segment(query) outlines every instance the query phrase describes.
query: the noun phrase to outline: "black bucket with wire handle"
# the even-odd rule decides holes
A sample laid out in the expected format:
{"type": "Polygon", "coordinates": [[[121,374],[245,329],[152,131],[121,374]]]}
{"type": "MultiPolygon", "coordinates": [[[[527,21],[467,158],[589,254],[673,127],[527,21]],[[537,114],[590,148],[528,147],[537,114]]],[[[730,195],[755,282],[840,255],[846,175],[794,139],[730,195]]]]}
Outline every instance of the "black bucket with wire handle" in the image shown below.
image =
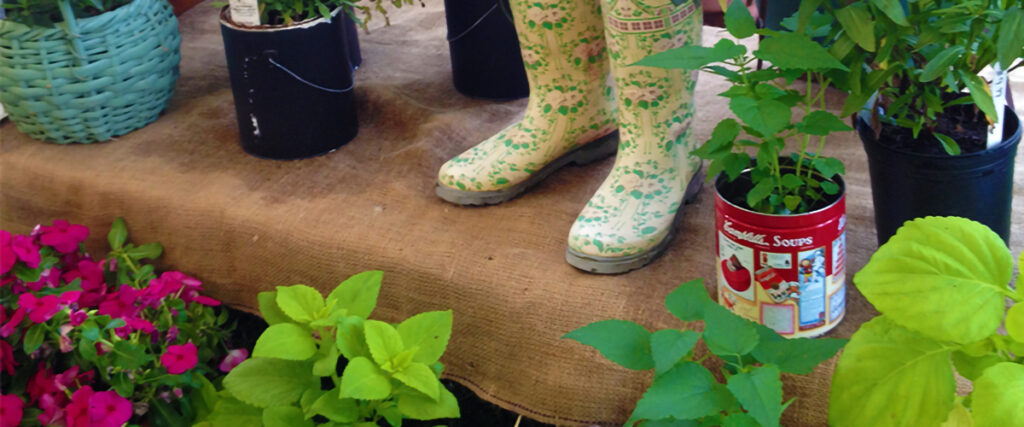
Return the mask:
{"type": "Polygon", "coordinates": [[[521,99],[529,94],[528,83],[520,51],[517,35],[509,7],[509,0],[444,0],[454,84],[457,91],[468,97],[497,100],[521,99]]]}
{"type": "Polygon", "coordinates": [[[355,138],[359,130],[353,91],[355,65],[352,60],[359,57],[349,47],[355,24],[339,9],[334,11],[330,20],[319,18],[289,26],[243,27],[231,22],[226,7],[221,16],[221,29],[236,111],[242,148],[248,153],[257,157],[283,160],[307,158],[330,152],[355,138]]]}

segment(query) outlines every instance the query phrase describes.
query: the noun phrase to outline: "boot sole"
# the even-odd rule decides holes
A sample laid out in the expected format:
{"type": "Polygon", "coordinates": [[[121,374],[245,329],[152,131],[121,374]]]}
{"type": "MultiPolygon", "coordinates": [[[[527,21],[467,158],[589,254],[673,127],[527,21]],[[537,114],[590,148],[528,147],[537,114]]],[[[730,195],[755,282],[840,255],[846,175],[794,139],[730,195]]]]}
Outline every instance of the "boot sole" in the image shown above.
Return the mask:
{"type": "Polygon", "coordinates": [[[438,182],[435,189],[436,195],[448,202],[460,205],[478,206],[498,204],[516,198],[559,169],[569,164],[573,164],[581,166],[601,160],[616,153],[618,146],[618,129],[609,134],[572,150],[551,162],[522,182],[504,189],[491,191],[467,191],[450,187],[438,182]]]}
{"type": "Polygon", "coordinates": [[[591,273],[600,274],[622,274],[641,268],[652,262],[662,255],[670,245],[675,236],[678,224],[682,217],[684,206],[692,203],[697,199],[705,179],[702,163],[687,186],[684,196],[683,206],[679,207],[668,232],[663,240],[647,251],[624,257],[602,257],[587,255],[570,248],[566,248],[566,261],[575,268],[591,273]]]}

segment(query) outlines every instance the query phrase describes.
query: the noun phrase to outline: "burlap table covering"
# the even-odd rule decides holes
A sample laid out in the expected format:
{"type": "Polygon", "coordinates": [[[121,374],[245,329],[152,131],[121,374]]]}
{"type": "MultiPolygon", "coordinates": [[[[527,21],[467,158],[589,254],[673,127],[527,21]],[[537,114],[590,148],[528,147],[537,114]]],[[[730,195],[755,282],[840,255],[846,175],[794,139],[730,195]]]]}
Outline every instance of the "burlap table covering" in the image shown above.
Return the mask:
{"type": "MultiPolygon", "coordinates": [[[[421,311],[452,308],[455,315],[454,333],[445,357],[446,376],[471,388],[483,398],[532,418],[561,425],[623,423],[650,380],[649,374],[627,371],[603,359],[594,349],[559,338],[569,330],[606,318],[632,319],[652,329],[681,326],[663,309],[662,299],[682,281],[714,275],[713,191],[707,185],[696,204],[689,206],[675,243],[663,258],[640,271],[612,277],[582,274],[562,259],[570,224],[613,164],[612,160],[563,170],[520,199],[490,208],[463,208],[444,203],[432,194],[436,172],[444,161],[516,120],[526,101],[499,103],[468,99],[455,92],[451,80],[441,0],[429,0],[425,8],[411,7],[392,14],[392,26],[361,35],[365,61],[356,78],[361,130],[357,139],[331,154],[308,160],[283,162],[253,158],[240,150],[216,9],[204,3],[182,16],[182,73],[170,108],[156,123],[109,143],[86,146],[60,146],[29,140],[9,122],[0,127],[0,226],[15,232],[27,232],[35,223],[64,218],[92,227],[88,248],[103,254],[107,227],[114,216],[125,216],[135,242],[160,241],[166,249],[162,265],[192,273],[204,281],[209,295],[254,312],[257,292],[302,282],[326,291],[351,274],[368,269],[383,269],[386,280],[375,317],[394,322],[421,311]]],[[[828,149],[848,165],[848,272],[859,271],[876,247],[866,160],[855,134],[835,138],[828,149]]],[[[824,425],[833,359],[806,377],[785,377],[786,396],[799,398],[783,417],[787,425],[824,425]]],[[[696,133],[702,141],[728,109],[718,94],[727,86],[722,80],[703,74],[698,82],[696,133]]],[[[847,319],[830,336],[847,337],[875,312],[855,289],[849,286],[847,319]]],[[[1023,247],[1022,166],[1018,163],[1014,208],[1013,248],[1023,247]]],[[[706,27],[704,42],[711,45],[722,33],[706,27]]]]}

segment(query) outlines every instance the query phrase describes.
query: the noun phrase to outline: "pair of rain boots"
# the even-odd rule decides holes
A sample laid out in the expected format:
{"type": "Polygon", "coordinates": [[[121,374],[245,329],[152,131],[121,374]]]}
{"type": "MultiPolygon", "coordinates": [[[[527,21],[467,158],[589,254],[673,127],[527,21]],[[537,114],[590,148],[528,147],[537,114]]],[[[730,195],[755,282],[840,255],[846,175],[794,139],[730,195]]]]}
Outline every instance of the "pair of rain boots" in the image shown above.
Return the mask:
{"type": "Polygon", "coordinates": [[[518,196],[561,167],[570,164],[584,165],[617,153],[613,169],[572,225],[565,257],[570,264],[584,271],[608,274],[622,273],[647,265],[668,248],[684,203],[694,200],[703,182],[699,159],[689,154],[695,145],[690,125],[694,110],[692,101],[696,73],[629,65],[645,57],[674,47],[700,43],[702,17],[699,2],[688,0],[678,5],[669,0],[510,0],[530,87],[529,101],[522,120],[445,163],[440,170],[436,194],[449,202],[464,205],[485,205],[501,203],[518,196]]]}

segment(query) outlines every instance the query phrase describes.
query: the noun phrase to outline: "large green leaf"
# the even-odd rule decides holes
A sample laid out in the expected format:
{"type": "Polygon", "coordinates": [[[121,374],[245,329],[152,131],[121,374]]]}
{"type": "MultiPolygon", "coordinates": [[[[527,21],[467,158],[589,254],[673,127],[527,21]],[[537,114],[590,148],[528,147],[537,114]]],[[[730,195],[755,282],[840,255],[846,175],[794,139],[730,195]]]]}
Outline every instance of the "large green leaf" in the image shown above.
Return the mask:
{"type": "Polygon", "coordinates": [[[691,322],[703,319],[705,307],[717,305],[709,296],[708,292],[703,283],[703,279],[694,279],[679,286],[668,295],[665,300],[665,305],[668,311],[676,317],[685,322],[691,322]]]}
{"type": "Polygon", "coordinates": [[[364,326],[364,330],[367,346],[372,358],[377,364],[382,366],[388,363],[406,348],[398,331],[392,326],[385,322],[374,320],[366,320],[364,326]]]}
{"type": "Polygon", "coordinates": [[[700,365],[694,362],[682,362],[674,368],[655,378],[652,384],[639,401],[632,415],[630,420],[661,419],[672,417],[679,419],[695,419],[718,412],[720,408],[712,386],[716,383],[710,372],[700,365]]]}
{"type": "Polygon", "coordinates": [[[312,427],[314,424],[312,420],[305,419],[302,412],[298,407],[290,406],[272,406],[264,410],[262,416],[263,427],[312,427]]]}
{"type": "Polygon", "coordinates": [[[853,129],[847,125],[840,119],[830,112],[818,110],[807,114],[797,126],[798,130],[804,133],[822,136],[827,135],[833,132],[848,131],[853,129]]]}
{"type": "Polygon", "coordinates": [[[243,362],[230,371],[223,381],[225,388],[234,396],[241,401],[261,408],[265,408],[276,405],[286,405],[297,401],[307,389],[320,387],[320,379],[311,374],[311,364],[307,362],[301,362],[270,358],[253,357],[243,362]]]}
{"type": "Polygon", "coordinates": [[[1008,362],[1004,362],[988,368],[982,376],[972,384],[974,388],[971,397],[973,418],[979,426],[1024,427],[1024,365],[1008,362]]]}
{"type": "MultiPolygon", "coordinates": [[[[759,337],[755,323],[742,318],[723,307],[716,305],[707,308],[704,313],[705,327],[703,334],[703,338],[708,347],[712,352],[721,357],[743,355],[750,353],[758,345],[759,337]]],[[[734,356],[729,360],[735,360],[734,356]]]]}
{"type": "Polygon", "coordinates": [[[123,218],[119,217],[113,221],[110,231],[108,233],[108,242],[112,250],[116,251],[122,249],[127,239],[128,234],[126,226],[123,218]]]}
{"type": "Polygon", "coordinates": [[[958,70],[958,74],[969,90],[972,99],[979,109],[981,109],[988,117],[994,121],[997,117],[997,112],[989,86],[981,77],[972,73],[958,70]]]}
{"type": "Polygon", "coordinates": [[[357,316],[348,316],[340,320],[337,325],[336,338],[336,345],[343,356],[347,359],[352,359],[359,356],[370,357],[369,349],[367,348],[364,330],[365,319],[357,316]]]}
{"type": "Polygon", "coordinates": [[[430,364],[438,361],[446,349],[451,335],[453,316],[451,310],[420,313],[407,319],[397,326],[397,330],[406,348],[419,347],[418,351],[412,361],[430,364]]]}
{"type": "Polygon", "coordinates": [[[691,330],[681,331],[673,329],[665,329],[654,332],[651,336],[651,341],[650,345],[655,367],[656,375],[659,375],[671,369],[679,362],[693,349],[700,337],[700,333],[691,330]]]}
{"type": "Polygon", "coordinates": [[[943,421],[952,409],[956,386],[949,358],[954,347],[934,341],[901,327],[886,316],[879,316],[862,325],[845,348],[833,375],[829,411],[829,423],[835,427],[854,426],[914,426],[935,425],[943,421]]]}
{"type": "Polygon", "coordinates": [[[902,26],[907,26],[908,24],[904,10],[899,0],[871,0],[872,4],[879,9],[895,23],[902,26]]]}
{"type": "Polygon", "coordinates": [[[277,287],[277,294],[276,301],[279,308],[294,321],[302,323],[308,323],[318,318],[325,306],[323,297],[320,292],[313,288],[308,286],[299,284],[285,287],[281,286],[277,287]]]}
{"type": "Polygon", "coordinates": [[[425,364],[415,362],[410,364],[401,371],[395,373],[394,378],[411,388],[416,390],[435,400],[438,399],[439,388],[443,388],[433,370],[425,364]]]}
{"type": "Polygon", "coordinates": [[[639,324],[624,320],[610,319],[592,323],[563,335],[562,339],[571,339],[595,348],[604,356],[613,362],[629,369],[638,370],[645,370],[654,368],[654,362],[651,354],[650,343],[651,332],[639,324]]]}
{"type": "Polygon", "coordinates": [[[805,35],[785,32],[781,32],[772,35],[761,41],[758,50],[753,53],[755,57],[769,62],[783,70],[822,70],[837,69],[846,71],[848,68],[831,55],[826,49],[805,35]]]}
{"type": "Polygon", "coordinates": [[[940,427],[974,427],[973,419],[969,410],[958,399],[946,420],[940,427]]]}
{"type": "Polygon", "coordinates": [[[245,403],[232,396],[226,391],[222,391],[219,398],[216,402],[213,410],[206,419],[213,427],[231,427],[255,425],[260,425],[262,422],[262,409],[245,403]]]}
{"type": "Polygon", "coordinates": [[[429,420],[443,418],[456,418],[460,417],[460,413],[458,403],[453,394],[442,386],[439,390],[438,399],[434,400],[418,392],[413,391],[410,389],[403,389],[398,395],[398,407],[402,414],[411,419],[424,420],[429,420]]]}
{"type": "Polygon", "coordinates": [[[1013,6],[1006,11],[1002,21],[999,26],[997,44],[997,54],[999,63],[1003,69],[1008,69],[1015,60],[1021,57],[1024,46],[1024,10],[1017,6],[1013,6]]]}
{"type": "Polygon", "coordinates": [[[279,323],[292,321],[281,309],[276,303],[277,291],[271,291],[269,292],[261,292],[257,295],[259,310],[262,317],[269,325],[273,325],[279,323]]]}
{"type": "Polygon", "coordinates": [[[265,357],[292,360],[306,360],[313,356],[317,351],[316,343],[313,339],[310,331],[298,325],[291,323],[279,323],[268,327],[260,336],[255,344],[252,355],[256,357],[265,357]]]}
{"type": "Polygon", "coordinates": [[[325,392],[311,405],[310,410],[314,413],[322,415],[332,421],[340,423],[344,423],[355,422],[359,416],[359,411],[358,402],[353,399],[343,399],[338,397],[338,393],[330,392],[325,392]]]}
{"type": "Polygon", "coordinates": [[[803,338],[786,339],[777,334],[774,330],[762,325],[756,325],[757,331],[760,338],[758,344],[751,353],[753,357],[762,363],[778,365],[779,369],[785,372],[803,375],[811,373],[815,366],[835,355],[848,341],[844,339],[826,338],[819,338],[815,339],[803,338]]]}
{"type": "Polygon", "coordinates": [[[863,295],[881,312],[898,324],[938,340],[965,343],[981,340],[997,330],[1002,320],[1004,309],[1004,298],[1010,294],[1008,286],[1013,267],[1011,255],[1000,237],[982,224],[962,218],[950,217],[926,217],[907,222],[893,237],[874,254],[866,266],[854,276],[854,282],[863,295]]]}
{"type": "Polygon", "coordinates": [[[325,303],[334,310],[343,309],[347,310],[347,315],[358,316],[364,318],[369,317],[375,307],[380,289],[383,275],[382,271],[367,271],[352,276],[341,283],[329,294],[325,303]]]}
{"type": "Polygon", "coordinates": [[[757,367],[748,372],[743,372],[733,376],[728,379],[727,387],[734,395],[744,409],[764,427],[774,427],[779,425],[779,420],[783,411],[781,374],[778,368],[772,365],[757,367]]]}
{"type": "Polygon", "coordinates": [[[973,356],[961,351],[954,351],[951,358],[958,373],[965,378],[972,381],[976,380],[983,375],[985,370],[994,365],[1004,361],[1005,360],[996,353],[990,353],[978,356],[973,356]]]}
{"type": "Polygon", "coordinates": [[[387,398],[393,391],[388,377],[371,360],[364,357],[357,357],[349,361],[344,370],[341,380],[339,397],[366,400],[375,400],[387,398]]]}
{"type": "Polygon", "coordinates": [[[721,39],[712,47],[705,47],[697,45],[689,45],[672,49],[646,57],[632,65],[661,68],[695,70],[713,63],[721,62],[744,55],[747,51],[745,47],[727,39],[721,39]]]}
{"type": "Polygon", "coordinates": [[[966,51],[964,47],[959,45],[955,45],[947,48],[942,51],[929,61],[925,66],[919,78],[923,82],[927,82],[938,78],[948,72],[950,68],[966,51]]]}
{"type": "Polygon", "coordinates": [[[737,97],[730,100],[729,107],[744,123],[766,136],[774,135],[790,124],[792,113],[790,108],[777,100],[769,99],[756,100],[748,97],[737,97]]]}
{"type": "MultiPolygon", "coordinates": [[[[1024,303],[1017,303],[1008,310],[1005,320],[1005,328],[1012,339],[1020,343],[1024,343],[1024,303]]],[[[1016,286],[1022,286],[1023,284],[1019,284],[1016,286]]]]}
{"type": "Polygon", "coordinates": [[[734,37],[741,39],[752,36],[757,29],[755,21],[743,1],[731,1],[724,14],[724,21],[727,31],[734,37]]]}
{"type": "Polygon", "coordinates": [[[875,52],[875,38],[874,29],[875,23],[871,14],[866,5],[860,2],[856,2],[848,6],[842,8],[835,11],[836,18],[848,36],[855,42],[864,49],[870,52],[875,52]]]}

